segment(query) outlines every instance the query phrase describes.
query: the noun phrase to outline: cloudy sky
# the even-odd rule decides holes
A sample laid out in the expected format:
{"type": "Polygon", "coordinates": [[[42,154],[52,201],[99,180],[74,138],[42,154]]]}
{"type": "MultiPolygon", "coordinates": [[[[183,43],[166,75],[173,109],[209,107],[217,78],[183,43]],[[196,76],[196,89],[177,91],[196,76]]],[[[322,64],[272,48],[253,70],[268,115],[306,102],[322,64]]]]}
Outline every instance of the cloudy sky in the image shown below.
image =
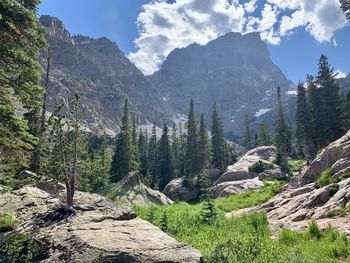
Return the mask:
{"type": "Polygon", "coordinates": [[[267,44],[273,60],[292,81],[296,82],[304,79],[307,73],[315,74],[317,67],[317,60],[321,53],[327,54],[334,68],[340,72],[350,73],[350,27],[341,10],[338,0],[160,0],[156,1],[144,0],[44,0],[39,10],[39,14],[47,14],[56,16],[64,21],[68,30],[75,34],[83,34],[93,37],[106,36],[117,43],[120,48],[146,75],[152,73],[159,68],[166,57],[174,48],[184,47],[195,42],[203,45],[219,36],[229,32],[260,32],[261,37],[267,44]]]}

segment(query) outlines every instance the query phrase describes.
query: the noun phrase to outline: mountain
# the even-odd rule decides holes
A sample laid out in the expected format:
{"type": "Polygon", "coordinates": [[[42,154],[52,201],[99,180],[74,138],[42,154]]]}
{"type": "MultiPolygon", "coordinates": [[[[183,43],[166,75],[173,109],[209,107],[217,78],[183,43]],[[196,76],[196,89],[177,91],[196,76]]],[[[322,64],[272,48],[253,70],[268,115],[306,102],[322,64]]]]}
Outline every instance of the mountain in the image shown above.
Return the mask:
{"type": "Polygon", "coordinates": [[[247,113],[251,116],[253,121],[272,109],[275,103],[277,85],[279,85],[284,93],[288,91],[292,84],[272,61],[266,45],[261,39],[259,33],[252,33],[244,35],[237,33],[229,33],[210,42],[204,46],[193,44],[181,49],[176,49],[171,52],[164,62],[159,71],[148,77],[151,82],[174,112],[187,114],[190,99],[194,98],[197,112],[203,112],[208,121],[214,100],[218,104],[226,132],[233,131],[234,134],[242,134],[244,114],[247,113]]]}
{"type": "MultiPolygon", "coordinates": [[[[67,105],[68,99],[72,97],[74,92],[78,92],[81,96],[85,126],[96,132],[106,131],[113,134],[117,129],[121,119],[122,110],[125,98],[129,99],[132,113],[136,115],[137,123],[158,122],[168,121],[170,115],[159,93],[152,86],[145,76],[125,57],[116,44],[106,38],[95,39],[81,35],[73,36],[67,31],[62,21],[57,18],[49,16],[41,16],[40,21],[47,30],[47,38],[51,51],[51,71],[47,102],[49,111],[53,111],[62,102],[67,105]]],[[[40,62],[44,70],[46,69],[47,51],[41,54],[40,62]]]]}

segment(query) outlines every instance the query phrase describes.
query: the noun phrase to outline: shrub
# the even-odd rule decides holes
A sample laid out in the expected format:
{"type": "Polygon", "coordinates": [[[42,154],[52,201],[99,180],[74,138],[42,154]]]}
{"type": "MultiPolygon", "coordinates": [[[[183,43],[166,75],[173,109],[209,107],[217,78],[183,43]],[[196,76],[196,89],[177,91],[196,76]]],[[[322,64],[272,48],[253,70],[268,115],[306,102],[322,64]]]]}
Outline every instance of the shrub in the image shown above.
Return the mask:
{"type": "Polygon", "coordinates": [[[0,215],[0,233],[3,232],[5,232],[13,230],[17,228],[18,223],[13,216],[9,215],[0,215]]]}
{"type": "Polygon", "coordinates": [[[272,169],[275,167],[271,164],[269,164],[264,162],[260,160],[259,161],[250,166],[248,169],[250,172],[259,173],[257,174],[261,173],[266,170],[272,169]]]}
{"type": "Polygon", "coordinates": [[[318,225],[315,220],[311,220],[309,223],[308,232],[310,236],[316,238],[316,239],[320,239],[322,235],[321,236],[321,232],[318,225]]]}
{"type": "Polygon", "coordinates": [[[331,169],[327,169],[322,172],[320,177],[319,177],[315,183],[315,187],[318,188],[320,188],[330,184],[338,182],[331,176],[333,175],[331,169]]]}
{"type": "Polygon", "coordinates": [[[201,218],[202,221],[206,223],[213,223],[216,219],[217,214],[215,206],[213,202],[208,198],[204,202],[202,206],[202,208],[200,212],[201,218]]]}
{"type": "Polygon", "coordinates": [[[302,169],[306,162],[305,160],[292,160],[288,162],[290,170],[293,174],[293,172],[298,172],[302,169]]]}
{"type": "Polygon", "coordinates": [[[163,232],[167,232],[168,230],[168,217],[166,212],[163,212],[160,222],[160,228],[163,232]]]}

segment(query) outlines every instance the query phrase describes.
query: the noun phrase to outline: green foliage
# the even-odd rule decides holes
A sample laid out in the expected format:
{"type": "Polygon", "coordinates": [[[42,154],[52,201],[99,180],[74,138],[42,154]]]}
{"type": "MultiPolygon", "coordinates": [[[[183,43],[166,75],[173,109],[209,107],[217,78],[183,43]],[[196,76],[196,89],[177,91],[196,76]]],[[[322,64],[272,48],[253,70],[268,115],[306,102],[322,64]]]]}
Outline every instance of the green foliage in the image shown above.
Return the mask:
{"type": "Polygon", "coordinates": [[[328,217],[337,217],[337,216],[341,217],[345,217],[350,211],[350,206],[348,203],[345,207],[335,210],[331,211],[330,210],[327,214],[328,217]]]}
{"type": "Polygon", "coordinates": [[[288,162],[289,168],[290,171],[293,172],[298,172],[305,166],[306,162],[305,160],[292,160],[288,162]]]}
{"type": "Polygon", "coordinates": [[[35,137],[35,132],[41,101],[43,90],[39,85],[41,75],[39,63],[38,62],[39,50],[45,46],[44,31],[36,15],[36,11],[39,1],[33,0],[24,1],[16,0],[2,0],[0,3],[0,64],[0,98],[1,103],[0,108],[0,165],[7,164],[16,164],[20,168],[27,165],[30,156],[30,152],[37,141],[35,137]],[[18,112],[26,112],[25,116],[30,116],[30,118],[26,119],[18,114],[18,112]]]}
{"type": "Polygon", "coordinates": [[[146,218],[145,218],[148,222],[153,223],[154,223],[155,219],[155,211],[154,207],[152,207],[147,211],[146,218]]]}
{"type": "Polygon", "coordinates": [[[211,135],[212,135],[211,139],[212,151],[212,167],[220,169],[224,169],[225,167],[225,143],[223,135],[223,125],[220,118],[216,103],[214,103],[213,107],[212,120],[211,135]]]}
{"type": "Polygon", "coordinates": [[[217,216],[217,212],[215,206],[215,205],[211,199],[209,198],[205,198],[207,199],[203,202],[202,207],[200,213],[202,222],[206,223],[207,224],[211,224],[215,221],[217,216]]]}
{"type": "Polygon", "coordinates": [[[316,188],[320,188],[327,185],[338,182],[332,177],[333,173],[332,173],[331,169],[327,169],[322,172],[320,177],[316,180],[315,185],[316,188]]]}
{"type": "Polygon", "coordinates": [[[318,225],[315,220],[311,220],[309,223],[308,228],[308,232],[310,236],[316,239],[320,239],[322,235],[321,236],[321,232],[318,225]]]}
{"type": "Polygon", "coordinates": [[[258,141],[258,146],[268,146],[272,145],[272,140],[271,135],[268,131],[266,127],[264,122],[262,120],[259,126],[259,130],[257,135],[258,141]]]}
{"type": "Polygon", "coordinates": [[[198,150],[199,158],[199,163],[200,169],[204,169],[208,167],[210,158],[210,148],[208,136],[208,132],[204,121],[204,116],[202,112],[200,119],[199,132],[198,150]]]}
{"type": "Polygon", "coordinates": [[[17,233],[7,236],[0,239],[0,257],[3,261],[0,262],[8,263],[15,262],[21,263],[38,262],[47,259],[49,255],[50,243],[49,239],[46,237],[38,237],[34,234],[27,232],[17,233]]]}
{"type": "Polygon", "coordinates": [[[153,188],[156,186],[158,178],[159,172],[159,163],[158,161],[159,157],[158,148],[158,144],[156,130],[156,126],[154,123],[151,136],[149,141],[148,154],[148,172],[150,179],[149,185],[153,188]]]}
{"type": "Polygon", "coordinates": [[[17,228],[18,224],[17,220],[11,215],[0,215],[0,233],[3,232],[5,232],[13,230],[17,228]]]}
{"type": "Polygon", "coordinates": [[[166,212],[163,212],[162,216],[159,223],[160,227],[160,228],[163,232],[167,232],[168,230],[168,217],[166,212]]]}
{"type": "Polygon", "coordinates": [[[272,169],[275,167],[272,164],[266,163],[261,160],[259,160],[259,161],[250,166],[248,169],[250,172],[259,173],[257,174],[261,173],[266,170],[272,169]]]}
{"type": "Polygon", "coordinates": [[[158,148],[159,156],[159,187],[160,191],[164,191],[163,190],[168,183],[173,179],[174,175],[174,164],[173,155],[168,135],[168,129],[166,125],[166,123],[164,126],[162,135],[159,144],[159,150],[158,148]]]}
{"type": "Polygon", "coordinates": [[[244,127],[245,131],[244,134],[244,138],[243,145],[246,151],[252,149],[252,140],[250,131],[249,118],[248,114],[246,113],[244,117],[244,127]]]}

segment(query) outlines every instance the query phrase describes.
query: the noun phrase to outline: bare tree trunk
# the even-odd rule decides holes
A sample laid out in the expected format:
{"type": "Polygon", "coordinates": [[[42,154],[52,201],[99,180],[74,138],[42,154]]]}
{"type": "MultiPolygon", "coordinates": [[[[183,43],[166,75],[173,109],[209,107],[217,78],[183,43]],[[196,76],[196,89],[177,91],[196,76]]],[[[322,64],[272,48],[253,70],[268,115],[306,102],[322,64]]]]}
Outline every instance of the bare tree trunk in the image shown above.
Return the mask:
{"type": "Polygon", "coordinates": [[[46,75],[44,87],[44,91],[43,102],[41,112],[39,130],[37,135],[39,140],[38,144],[34,153],[33,160],[32,171],[38,174],[39,174],[41,166],[41,160],[42,148],[44,137],[45,126],[46,106],[46,102],[49,83],[49,79],[51,66],[51,50],[49,46],[48,50],[47,65],[46,71],[46,75]]]}

